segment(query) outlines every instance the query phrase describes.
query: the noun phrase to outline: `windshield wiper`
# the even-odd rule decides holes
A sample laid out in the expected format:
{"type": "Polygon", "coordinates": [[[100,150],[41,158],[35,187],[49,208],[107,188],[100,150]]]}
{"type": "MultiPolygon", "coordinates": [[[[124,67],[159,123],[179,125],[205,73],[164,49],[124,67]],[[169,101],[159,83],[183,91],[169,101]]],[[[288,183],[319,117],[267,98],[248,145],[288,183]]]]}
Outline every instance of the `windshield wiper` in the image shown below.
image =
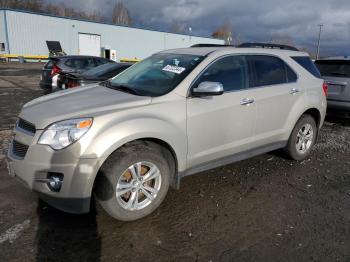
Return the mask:
{"type": "Polygon", "coordinates": [[[100,85],[105,86],[105,87],[120,91],[136,95],[140,95],[139,92],[132,88],[128,86],[124,85],[113,85],[110,80],[106,80],[108,81],[101,82],[100,85]]]}
{"type": "Polygon", "coordinates": [[[100,82],[99,85],[107,87],[111,87],[111,83],[110,80],[105,80],[107,81],[100,82]]]}

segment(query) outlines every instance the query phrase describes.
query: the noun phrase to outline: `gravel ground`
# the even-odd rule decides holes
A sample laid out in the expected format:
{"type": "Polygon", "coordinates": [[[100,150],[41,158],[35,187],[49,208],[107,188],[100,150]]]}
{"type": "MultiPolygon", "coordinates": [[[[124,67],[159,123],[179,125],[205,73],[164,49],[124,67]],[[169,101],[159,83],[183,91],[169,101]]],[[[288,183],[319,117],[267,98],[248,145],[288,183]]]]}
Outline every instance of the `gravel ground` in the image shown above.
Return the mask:
{"type": "Polygon", "coordinates": [[[296,162],[286,159],[277,151],[189,177],[182,180],[181,190],[177,191],[171,190],[165,201],[155,213],[139,221],[128,223],[112,220],[98,205],[91,213],[84,215],[71,215],[56,210],[39,201],[36,196],[7,175],[5,156],[14,123],[22,105],[26,102],[43,94],[38,87],[41,64],[8,64],[0,63],[0,200],[0,261],[350,261],[350,125],[343,121],[329,120],[321,130],[319,140],[310,158],[302,162],[296,162]]]}

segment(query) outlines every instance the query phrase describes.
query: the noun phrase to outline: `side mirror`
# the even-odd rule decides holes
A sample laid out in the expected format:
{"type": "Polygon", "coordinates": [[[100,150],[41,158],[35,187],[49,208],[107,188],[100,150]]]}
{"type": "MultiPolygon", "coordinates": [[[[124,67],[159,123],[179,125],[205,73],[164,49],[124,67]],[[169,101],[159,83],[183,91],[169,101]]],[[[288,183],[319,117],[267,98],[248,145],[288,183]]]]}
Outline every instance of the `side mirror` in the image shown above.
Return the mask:
{"type": "Polygon", "coordinates": [[[218,82],[203,82],[199,84],[198,87],[194,88],[192,92],[192,95],[196,97],[207,96],[216,96],[221,95],[224,93],[224,89],[222,84],[218,82]]]}

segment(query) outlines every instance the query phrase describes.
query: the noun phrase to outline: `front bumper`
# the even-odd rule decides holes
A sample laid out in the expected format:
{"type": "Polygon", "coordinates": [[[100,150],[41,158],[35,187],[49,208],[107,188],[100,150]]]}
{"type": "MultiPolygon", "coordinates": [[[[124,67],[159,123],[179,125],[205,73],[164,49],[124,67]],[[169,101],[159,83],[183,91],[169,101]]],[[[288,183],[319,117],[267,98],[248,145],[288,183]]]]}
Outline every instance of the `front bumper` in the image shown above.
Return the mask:
{"type": "Polygon", "coordinates": [[[40,198],[49,204],[61,210],[72,213],[84,213],[89,212],[91,195],[94,182],[97,173],[104,160],[99,158],[79,158],[80,146],[78,142],[65,149],[56,151],[45,145],[39,145],[35,143],[40,134],[36,134],[32,137],[15,129],[15,140],[25,144],[29,145],[28,151],[22,159],[15,155],[12,149],[13,147],[11,142],[8,155],[10,174],[19,180],[30,189],[38,193],[40,198]],[[59,192],[54,192],[49,186],[46,181],[48,176],[53,173],[63,174],[63,181],[62,186],[59,192]]]}

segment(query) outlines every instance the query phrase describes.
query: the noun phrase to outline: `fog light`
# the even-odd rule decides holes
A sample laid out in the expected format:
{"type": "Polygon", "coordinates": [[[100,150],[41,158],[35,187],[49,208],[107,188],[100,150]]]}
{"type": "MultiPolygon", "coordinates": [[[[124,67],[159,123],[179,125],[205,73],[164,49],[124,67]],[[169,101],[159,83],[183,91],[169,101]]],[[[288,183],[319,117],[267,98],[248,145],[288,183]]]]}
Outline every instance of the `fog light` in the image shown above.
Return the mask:
{"type": "Polygon", "coordinates": [[[63,176],[62,174],[52,173],[48,175],[48,181],[47,183],[49,187],[52,191],[59,192],[62,186],[63,180],[63,176]]]}

